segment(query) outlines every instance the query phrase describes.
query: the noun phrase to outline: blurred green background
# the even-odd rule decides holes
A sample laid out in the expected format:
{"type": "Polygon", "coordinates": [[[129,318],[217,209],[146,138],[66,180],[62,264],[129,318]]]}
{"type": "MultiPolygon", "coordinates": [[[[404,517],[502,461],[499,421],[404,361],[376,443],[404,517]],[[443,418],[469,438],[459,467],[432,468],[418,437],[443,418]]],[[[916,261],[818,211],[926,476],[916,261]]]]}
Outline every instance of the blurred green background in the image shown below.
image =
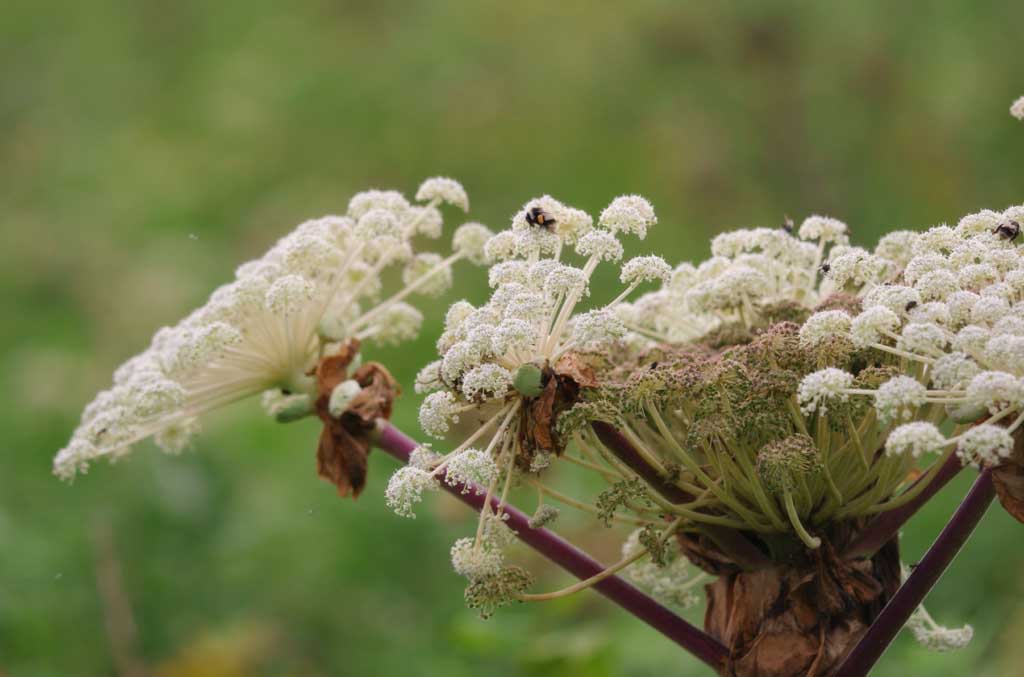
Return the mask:
{"type": "MultiPolygon", "coordinates": [[[[51,455],[64,444],[83,406],[122,360],[143,347],[154,330],[181,317],[248,260],[305,218],[343,210],[351,193],[372,186],[414,190],[422,178],[440,173],[462,179],[474,203],[471,217],[499,229],[527,198],[547,192],[595,214],[618,193],[639,192],[653,200],[662,222],[633,252],[657,251],[673,261],[706,257],[708,236],[730,227],[781,224],[784,214],[828,213],[851,223],[855,242],[869,245],[895,227],[923,228],[979,209],[1023,203],[1024,126],[1006,113],[1024,87],[1018,44],[1024,3],[692,3],[326,2],[6,1],[0,26],[0,325],[3,448],[0,478],[0,673],[19,676],[131,674],[112,657],[110,637],[131,628],[102,610],[111,594],[134,612],[138,660],[159,675],[704,675],[698,662],[591,592],[552,604],[512,608],[483,623],[461,605],[462,584],[448,565],[448,548],[472,517],[454,504],[433,499],[414,523],[394,516],[383,506],[382,489],[394,463],[379,452],[372,457],[372,484],[359,502],[342,501],[314,473],[316,425],[274,426],[250,402],[210,417],[192,452],[168,458],[147,445],[115,468],[101,465],[69,487],[50,475],[51,455]],[[113,568],[120,568],[121,585],[103,591],[113,568]]],[[[939,622],[974,625],[977,638],[961,653],[931,654],[903,635],[878,665],[876,675],[1020,675],[1024,530],[995,508],[928,602],[939,622]]],[[[970,481],[966,472],[904,532],[907,562],[923,552],[970,481]]],[[[416,348],[376,352],[405,384],[430,357],[442,306],[435,304],[416,348]]],[[[480,302],[485,288],[482,271],[459,268],[455,294],[480,302]]],[[[417,398],[408,387],[395,419],[414,434],[417,398]]],[[[601,536],[564,527],[606,561],[616,556],[601,536]]],[[[553,571],[539,585],[547,590],[567,580],[553,571]]]]}

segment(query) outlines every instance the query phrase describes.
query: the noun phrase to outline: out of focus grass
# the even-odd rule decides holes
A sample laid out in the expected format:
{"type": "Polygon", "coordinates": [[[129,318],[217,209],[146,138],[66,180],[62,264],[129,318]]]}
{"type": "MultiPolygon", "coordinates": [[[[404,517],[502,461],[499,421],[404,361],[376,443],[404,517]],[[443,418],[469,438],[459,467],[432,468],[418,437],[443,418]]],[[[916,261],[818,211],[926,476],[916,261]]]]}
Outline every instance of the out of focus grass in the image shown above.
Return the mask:
{"type": "MultiPolygon", "coordinates": [[[[616,194],[641,191],[655,203],[662,222],[633,252],[657,251],[672,260],[704,257],[709,236],[727,227],[780,224],[784,214],[828,213],[850,222],[857,243],[870,244],[892,227],[925,227],[981,208],[1023,203],[1024,127],[1007,116],[1009,102],[1024,91],[1017,46],[1024,5],[957,2],[924,8],[912,3],[590,3],[326,2],[59,2],[10,0],[0,22],[0,382],[4,397],[0,412],[0,670],[13,675],[105,675],[114,671],[94,570],[93,525],[104,520],[113,527],[126,596],[135,612],[141,658],[162,675],[538,675],[701,674],[699,663],[589,592],[561,603],[510,609],[483,623],[461,607],[461,583],[447,566],[448,544],[466,529],[467,514],[444,502],[409,523],[384,509],[381,488],[393,463],[375,454],[371,487],[357,504],[341,500],[314,474],[315,425],[270,425],[250,403],[211,418],[193,453],[170,459],[146,446],[123,465],[98,468],[68,488],[49,475],[50,458],[66,439],[82,407],[120,361],[142,347],[154,329],[183,315],[244,261],[304,218],[341,210],[352,192],[372,185],[412,190],[425,175],[446,174],[462,179],[471,193],[473,218],[500,228],[525,199],[546,192],[596,213],[616,194]]],[[[929,654],[904,636],[889,650],[876,675],[1019,674],[1024,530],[995,509],[929,600],[940,621],[975,625],[975,643],[959,654],[929,654]]],[[[904,534],[908,562],[922,553],[966,487],[966,475],[941,495],[904,534]]],[[[430,355],[442,306],[435,306],[421,341],[409,348],[378,353],[405,384],[430,355]]],[[[480,301],[483,273],[459,269],[456,293],[480,301]]],[[[398,424],[415,431],[416,396],[406,393],[397,412],[398,424]]],[[[605,558],[614,552],[579,533],[605,558]]]]}

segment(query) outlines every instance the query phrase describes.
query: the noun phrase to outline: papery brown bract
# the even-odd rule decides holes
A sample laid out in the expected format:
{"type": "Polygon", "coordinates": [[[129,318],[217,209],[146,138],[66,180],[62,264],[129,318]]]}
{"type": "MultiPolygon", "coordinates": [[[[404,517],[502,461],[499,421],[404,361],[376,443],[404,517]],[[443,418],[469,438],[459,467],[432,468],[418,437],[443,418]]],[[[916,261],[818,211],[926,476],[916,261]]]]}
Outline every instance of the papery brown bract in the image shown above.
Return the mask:
{"type": "Polygon", "coordinates": [[[870,559],[843,559],[836,554],[854,533],[848,526],[836,525],[832,541],[826,540],[818,550],[810,551],[796,548],[788,561],[752,570],[742,570],[707,539],[681,535],[679,539],[684,553],[696,565],[719,577],[706,587],[705,630],[729,648],[730,658],[722,674],[740,676],[787,677],[828,674],[856,644],[901,583],[897,540],[892,540],[870,559]]]}
{"type": "Polygon", "coordinates": [[[348,371],[359,350],[359,340],[349,339],[336,353],[322,358],[315,371],[318,396],[315,405],[317,413],[324,424],[317,448],[317,471],[319,476],[332,482],[341,496],[357,498],[366,483],[369,451],[371,447],[369,436],[378,418],[390,418],[393,401],[400,391],[396,382],[385,367],[375,362],[370,362],[362,366],[350,377],[348,371]],[[329,410],[330,396],[335,387],[349,378],[356,381],[362,389],[352,400],[339,418],[332,417],[329,410]]]}

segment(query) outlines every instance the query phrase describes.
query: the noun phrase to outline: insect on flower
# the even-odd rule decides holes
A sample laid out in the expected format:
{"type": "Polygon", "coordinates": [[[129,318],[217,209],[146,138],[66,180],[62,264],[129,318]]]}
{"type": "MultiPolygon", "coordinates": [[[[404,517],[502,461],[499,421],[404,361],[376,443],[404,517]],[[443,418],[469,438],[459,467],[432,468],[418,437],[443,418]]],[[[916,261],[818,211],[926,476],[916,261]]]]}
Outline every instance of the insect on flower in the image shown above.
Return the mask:
{"type": "Polygon", "coordinates": [[[993,233],[1011,242],[1015,241],[1020,233],[1020,224],[1016,221],[1012,220],[1008,220],[1001,223],[994,229],[993,233]]]}
{"type": "Polygon", "coordinates": [[[550,230],[557,221],[549,212],[545,211],[542,207],[535,206],[527,210],[525,218],[530,225],[548,230],[550,230]]]}

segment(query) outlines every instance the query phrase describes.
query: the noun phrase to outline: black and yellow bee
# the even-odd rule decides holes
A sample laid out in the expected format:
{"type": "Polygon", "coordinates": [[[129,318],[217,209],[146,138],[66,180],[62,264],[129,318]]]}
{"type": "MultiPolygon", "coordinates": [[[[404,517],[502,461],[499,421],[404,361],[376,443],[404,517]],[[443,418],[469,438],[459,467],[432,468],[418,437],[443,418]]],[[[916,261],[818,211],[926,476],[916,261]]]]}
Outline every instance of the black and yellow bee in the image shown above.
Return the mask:
{"type": "Polygon", "coordinates": [[[1012,242],[1020,235],[1020,224],[1013,220],[1009,220],[998,225],[993,232],[1003,238],[1012,242]]]}
{"type": "Polygon", "coordinates": [[[543,209],[539,207],[534,207],[527,210],[525,217],[527,221],[530,225],[548,230],[556,223],[556,219],[543,209]]]}

